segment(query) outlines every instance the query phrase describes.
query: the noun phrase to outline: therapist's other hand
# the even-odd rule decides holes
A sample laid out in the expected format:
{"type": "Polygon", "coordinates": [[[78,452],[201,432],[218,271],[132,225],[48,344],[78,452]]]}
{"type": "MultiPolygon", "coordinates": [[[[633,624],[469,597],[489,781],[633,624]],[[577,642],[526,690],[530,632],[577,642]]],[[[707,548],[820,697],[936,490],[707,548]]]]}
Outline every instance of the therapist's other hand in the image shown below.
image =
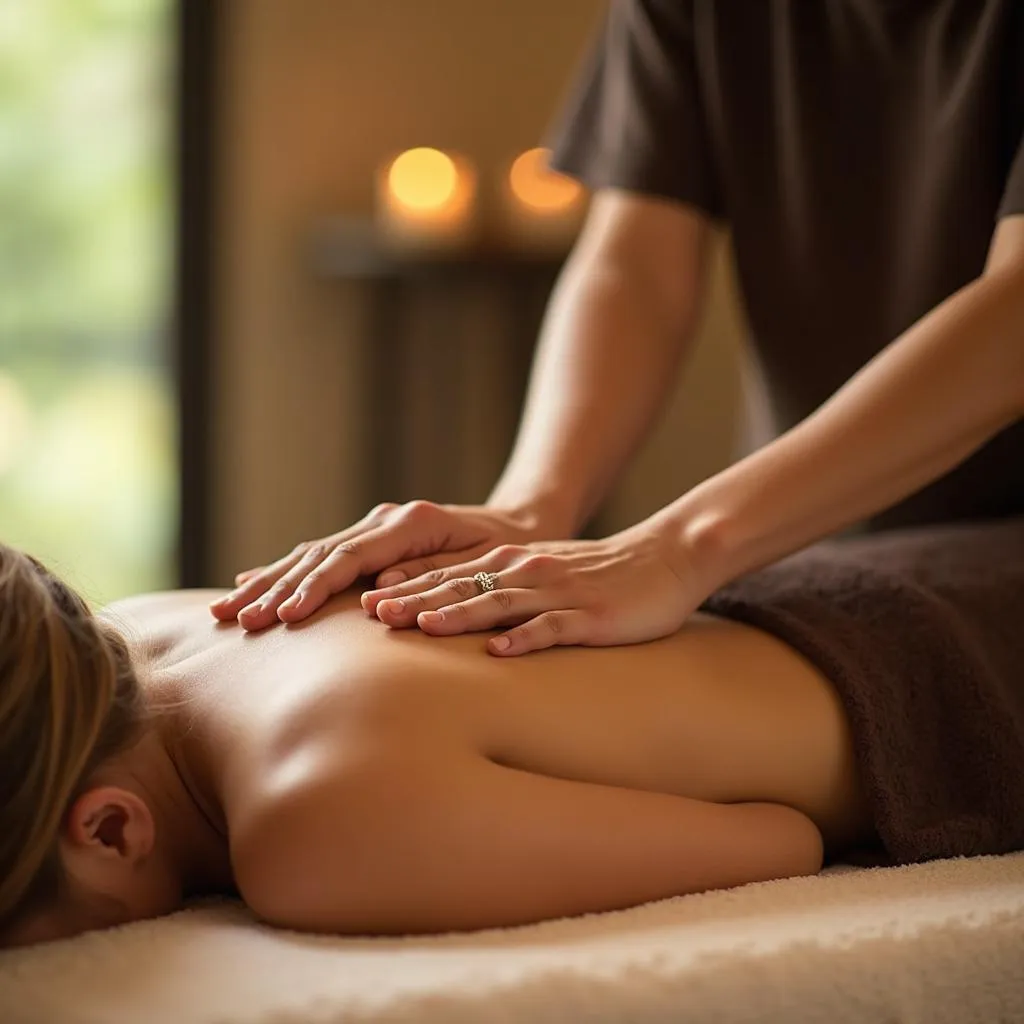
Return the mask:
{"type": "Polygon", "coordinates": [[[209,606],[213,615],[222,622],[236,619],[246,630],[259,630],[279,621],[296,623],[313,613],[332,595],[348,588],[358,577],[377,573],[376,586],[394,583],[479,557],[498,544],[529,542],[539,535],[537,517],[527,512],[501,510],[480,506],[439,505],[422,500],[399,505],[388,503],[379,505],[358,523],[332,536],[300,545],[270,565],[239,574],[236,589],[209,606]]]}
{"type": "Polygon", "coordinates": [[[471,561],[427,573],[424,577],[362,595],[363,608],[391,627],[416,627],[435,636],[514,626],[487,641],[487,650],[496,655],[513,656],[558,645],[604,646],[637,643],[662,637],[675,631],[714,589],[697,571],[696,560],[688,556],[667,532],[657,530],[644,523],[604,540],[551,542],[501,546],[471,561]],[[494,589],[485,593],[473,577],[478,573],[494,574],[494,589]]]}

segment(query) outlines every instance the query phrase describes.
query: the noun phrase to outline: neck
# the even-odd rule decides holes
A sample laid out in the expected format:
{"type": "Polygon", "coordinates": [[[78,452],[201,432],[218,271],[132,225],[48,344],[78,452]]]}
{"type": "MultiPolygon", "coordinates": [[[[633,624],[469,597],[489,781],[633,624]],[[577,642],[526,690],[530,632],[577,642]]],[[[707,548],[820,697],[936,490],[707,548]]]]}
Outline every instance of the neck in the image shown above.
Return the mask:
{"type": "Polygon", "coordinates": [[[187,839],[181,850],[182,882],[185,896],[232,892],[235,888],[230,858],[227,830],[222,810],[207,776],[204,763],[191,752],[188,740],[177,737],[166,745],[167,756],[178,780],[178,804],[182,831],[178,834],[187,839]]]}
{"type": "Polygon", "coordinates": [[[226,824],[202,748],[195,735],[187,702],[175,702],[169,710],[159,712],[153,738],[160,765],[158,791],[154,797],[165,833],[167,849],[180,876],[185,897],[234,891],[226,824]]]}

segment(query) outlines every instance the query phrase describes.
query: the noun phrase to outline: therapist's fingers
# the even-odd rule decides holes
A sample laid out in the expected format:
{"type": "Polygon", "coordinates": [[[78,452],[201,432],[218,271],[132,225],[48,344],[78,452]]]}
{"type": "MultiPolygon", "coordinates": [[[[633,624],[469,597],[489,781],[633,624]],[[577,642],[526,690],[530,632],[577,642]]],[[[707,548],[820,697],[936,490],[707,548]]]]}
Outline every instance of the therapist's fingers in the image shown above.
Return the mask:
{"type": "Polygon", "coordinates": [[[210,611],[218,620],[227,621],[236,619],[240,611],[269,589],[277,580],[299,562],[308,545],[300,544],[285,556],[260,569],[253,570],[246,580],[226,595],[210,604],[210,611]]]}
{"type": "MultiPolygon", "coordinates": [[[[261,613],[253,606],[304,559],[310,551],[317,551],[322,560],[324,547],[328,551],[357,537],[379,523],[395,505],[384,503],[371,510],[360,522],[330,537],[317,541],[300,543],[285,556],[265,566],[247,570],[236,577],[236,589],[209,605],[213,616],[225,622],[235,619],[246,609],[249,623],[241,623],[248,628],[263,628],[277,619],[261,613]]],[[[318,558],[306,559],[307,570],[318,564],[318,558]]],[[[275,607],[287,598],[288,594],[279,594],[280,600],[275,600],[275,607]]]]}
{"type": "Polygon", "coordinates": [[[487,644],[488,652],[500,656],[515,656],[556,646],[586,644],[588,635],[592,632],[592,617],[586,612],[574,609],[561,610],[548,610],[527,622],[490,639],[487,644]]]}
{"type": "Polygon", "coordinates": [[[383,590],[456,565],[469,562],[490,550],[492,545],[488,542],[464,550],[418,558],[398,563],[380,574],[376,581],[377,588],[383,590]]]}
{"type": "Polygon", "coordinates": [[[333,595],[347,589],[358,577],[374,573],[411,553],[409,548],[413,538],[408,530],[397,529],[391,524],[383,524],[336,545],[314,566],[304,573],[304,578],[297,583],[292,594],[276,608],[277,617],[284,622],[297,622],[307,617],[333,595]]]}
{"type": "Polygon", "coordinates": [[[502,548],[483,558],[420,579],[441,579],[434,587],[413,589],[417,581],[377,593],[377,600],[363,599],[364,610],[372,610],[383,623],[396,628],[418,626],[428,632],[456,633],[522,622],[559,602],[562,598],[556,588],[536,588],[536,565],[548,557],[535,555],[519,559],[509,551],[519,550],[508,545],[509,552],[502,548]],[[477,571],[493,572],[493,589],[485,593],[475,578],[477,571]],[[458,608],[472,605],[472,615],[466,616],[458,608]],[[440,619],[431,615],[439,611],[445,612],[440,619]],[[499,558],[508,568],[498,568],[499,558]],[[444,623],[443,631],[426,626],[437,627],[444,623]]]}
{"type": "MultiPolygon", "coordinates": [[[[295,594],[298,588],[329,556],[333,549],[327,542],[319,542],[308,547],[296,564],[277,579],[269,589],[258,598],[239,612],[237,617],[240,625],[247,630],[253,631],[262,629],[278,621],[280,608],[295,594]]],[[[338,588],[343,590],[347,583],[338,588]]],[[[298,618],[305,617],[306,613],[298,618]]]]}
{"type": "Polygon", "coordinates": [[[524,623],[549,608],[551,600],[531,588],[513,589],[498,589],[454,604],[443,605],[435,610],[423,611],[416,616],[416,623],[423,632],[439,636],[479,631],[524,623]]]}
{"type": "MultiPolygon", "coordinates": [[[[476,558],[464,559],[447,564],[438,558],[438,566],[410,579],[363,593],[361,604],[369,614],[376,614],[378,606],[381,602],[439,591],[443,585],[455,585],[455,581],[471,581],[477,571],[502,571],[523,560],[529,555],[529,550],[523,545],[503,544],[491,549],[488,544],[471,549],[480,553],[476,558]]],[[[519,585],[509,582],[505,585],[519,585]]]]}

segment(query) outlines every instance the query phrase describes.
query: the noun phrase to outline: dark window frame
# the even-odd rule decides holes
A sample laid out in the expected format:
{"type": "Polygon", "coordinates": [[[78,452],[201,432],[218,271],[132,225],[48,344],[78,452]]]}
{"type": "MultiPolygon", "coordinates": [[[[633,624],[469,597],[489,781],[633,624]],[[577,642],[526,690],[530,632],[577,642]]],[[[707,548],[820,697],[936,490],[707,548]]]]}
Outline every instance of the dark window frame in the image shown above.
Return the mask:
{"type": "Polygon", "coordinates": [[[177,585],[191,587],[209,584],[210,510],[212,350],[214,301],[216,160],[215,139],[217,99],[217,48],[222,10],[221,0],[177,0],[173,14],[177,48],[174,85],[175,135],[175,237],[172,330],[172,361],[177,391],[178,449],[180,472],[177,585]]]}

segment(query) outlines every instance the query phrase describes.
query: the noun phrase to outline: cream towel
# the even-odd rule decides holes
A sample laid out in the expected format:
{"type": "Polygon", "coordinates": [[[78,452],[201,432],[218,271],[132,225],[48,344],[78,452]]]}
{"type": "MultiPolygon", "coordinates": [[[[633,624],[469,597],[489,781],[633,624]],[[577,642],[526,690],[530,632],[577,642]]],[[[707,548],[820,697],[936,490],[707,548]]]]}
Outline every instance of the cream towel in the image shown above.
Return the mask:
{"type": "Polygon", "coordinates": [[[402,939],[347,939],[283,933],[260,925],[238,904],[219,903],[50,946],[0,954],[0,1019],[5,1024],[306,1024],[430,1022],[437,1024],[543,1022],[689,1022],[817,1024],[995,1024],[1024,1022],[1024,853],[875,869],[836,868],[822,875],[676,898],[628,910],[507,930],[402,939]]]}

